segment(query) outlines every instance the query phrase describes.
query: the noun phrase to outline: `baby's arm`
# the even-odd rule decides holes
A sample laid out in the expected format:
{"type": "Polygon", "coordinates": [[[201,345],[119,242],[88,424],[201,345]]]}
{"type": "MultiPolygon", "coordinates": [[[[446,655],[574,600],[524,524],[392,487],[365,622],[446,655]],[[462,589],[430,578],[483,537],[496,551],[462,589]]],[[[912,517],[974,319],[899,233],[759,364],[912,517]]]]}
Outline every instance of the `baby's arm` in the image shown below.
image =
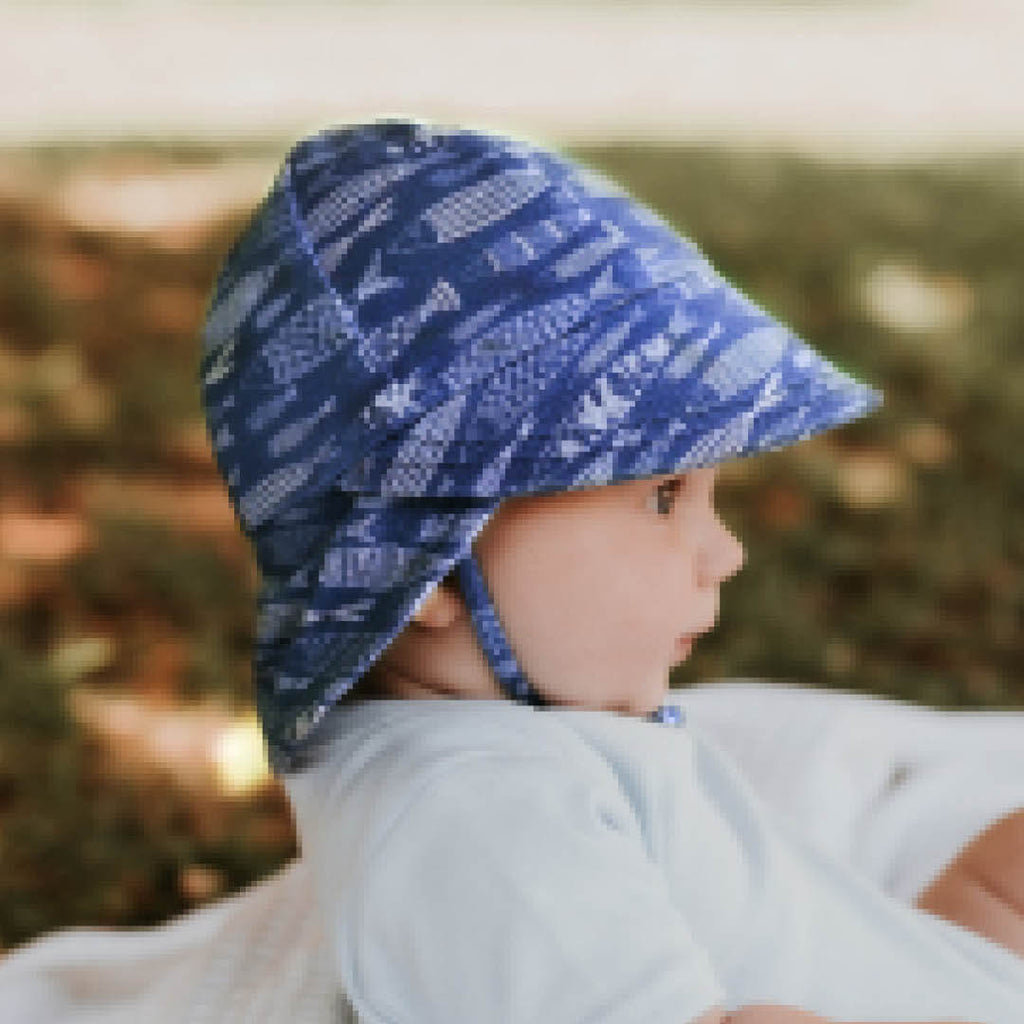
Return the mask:
{"type": "MultiPolygon", "coordinates": [[[[1006,946],[1024,957],[1024,808],[1002,818],[974,840],[922,894],[917,901],[917,906],[975,931],[1006,946]]],[[[728,1016],[716,1008],[698,1019],[692,1024],[841,1024],[830,1019],[798,1008],[775,1005],[745,1006],[728,1016]]]]}
{"type": "MultiPolygon", "coordinates": [[[[715,1008],[696,1020],[691,1024],[845,1024],[811,1012],[788,1006],[764,1004],[743,1007],[727,1016],[715,1008]]],[[[941,1021],[943,1022],[918,1022],[918,1024],[974,1024],[971,1022],[941,1021]]],[[[904,1024],[904,1022],[889,1022],[889,1024],[904,1024]]],[[[856,1022],[846,1022],[846,1024],[856,1024],[856,1022]]],[[[878,1022],[878,1024],[887,1024],[887,1022],[878,1022]]]]}
{"type": "Polygon", "coordinates": [[[1024,807],[1002,818],[973,840],[919,896],[915,906],[961,925],[999,943],[1024,957],[1024,807]]]}

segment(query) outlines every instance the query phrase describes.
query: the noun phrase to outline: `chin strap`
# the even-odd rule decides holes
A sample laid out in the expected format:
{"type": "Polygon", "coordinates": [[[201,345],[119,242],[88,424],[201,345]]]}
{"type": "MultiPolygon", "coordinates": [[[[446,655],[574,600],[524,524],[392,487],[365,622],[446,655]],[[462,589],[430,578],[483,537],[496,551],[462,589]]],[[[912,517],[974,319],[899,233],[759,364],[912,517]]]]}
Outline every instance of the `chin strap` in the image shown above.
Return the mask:
{"type": "Polygon", "coordinates": [[[463,595],[469,609],[477,636],[501,688],[512,700],[536,706],[545,706],[550,703],[539,694],[522,671],[504,633],[475,555],[471,552],[458,565],[459,577],[463,595]]]}
{"type": "MultiPolygon", "coordinates": [[[[501,688],[508,697],[515,701],[538,707],[549,706],[550,702],[541,696],[523,672],[508,642],[475,555],[471,552],[457,566],[463,595],[471,615],[477,636],[501,688]]],[[[686,719],[683,710],[674,704],[663,704],[648,717],[649,721],[681,726],[686,719]]]]}

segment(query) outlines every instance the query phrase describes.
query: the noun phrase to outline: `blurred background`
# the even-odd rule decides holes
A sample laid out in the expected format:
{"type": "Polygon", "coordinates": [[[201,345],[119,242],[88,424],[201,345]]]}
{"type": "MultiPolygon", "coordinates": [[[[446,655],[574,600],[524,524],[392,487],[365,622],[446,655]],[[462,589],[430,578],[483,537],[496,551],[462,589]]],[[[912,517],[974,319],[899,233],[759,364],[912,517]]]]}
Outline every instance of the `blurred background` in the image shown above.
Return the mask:
{"type": "Polygon", "coordinates": [[[672,675],[674,686],[740,674],[880,694],[941,707],[1024,708],[1024,70],[1024,6],[1015,0],[885,0],[565,2],[47,2],[0,4],[0,950],[60,926],[150,924],[245,886],[295,855],[293,826],[281,791],[267,772],[249,689],[256,570],[212,461],[198,395],[199,328],[217,267],[292,141],[326,125],[402,114],[506,131],[559,147],[614,175],[696,241],[727,276],[844,367],[886,391],[886,406],[871,418],[782,452],[726,465],[719,495],[724,518],[746,542],[748,567],[724,589],[720,625],[672,675]]]}

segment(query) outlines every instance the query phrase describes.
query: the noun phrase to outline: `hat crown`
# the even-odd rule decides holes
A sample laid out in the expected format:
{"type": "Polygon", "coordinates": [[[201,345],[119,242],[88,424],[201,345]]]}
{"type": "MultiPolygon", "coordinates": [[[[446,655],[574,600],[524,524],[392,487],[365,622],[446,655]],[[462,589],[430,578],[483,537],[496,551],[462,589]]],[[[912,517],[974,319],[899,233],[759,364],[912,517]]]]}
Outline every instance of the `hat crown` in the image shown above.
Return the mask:
{"type": "MultiPolygon", "coordinates": [[[[378,490],[365,471],[367,454],[389,444],[423,418],[530,351],[559,341],[582,324],[642,293],[670,284],[695,295],[721,282],[699,250],[609,178],[537,145],[481,131],[443,128],[418,121],[387,119],[364,125],[327,129],[300,141],[287,154],[267,196],[231,252],[216,285],[205,323],[202,377],[215,451],[244,526],[253,531],[274,509],[270,487],[248,496],[240,481],[294,478],[302,460],[311,494],[329,483],[368,494],[378,490]],[[301,389],[303,403],[318,411],[281,435],[277,422],[301,389]],[[240,390],[250,397],[244,404],[233,399],[240,390]]],[[[472,428],[483,438],[501,436],[508,423],[483,414],[472,428]]]]}

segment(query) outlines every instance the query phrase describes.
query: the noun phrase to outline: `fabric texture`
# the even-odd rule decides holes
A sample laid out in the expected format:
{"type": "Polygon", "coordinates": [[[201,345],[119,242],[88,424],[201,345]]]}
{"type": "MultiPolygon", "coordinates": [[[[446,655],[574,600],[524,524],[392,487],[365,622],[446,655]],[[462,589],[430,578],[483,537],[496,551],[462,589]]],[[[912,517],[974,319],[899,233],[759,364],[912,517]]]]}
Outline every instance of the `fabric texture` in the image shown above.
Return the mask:
{"type": "Polygon", "coordinates": [[[286,779],[318,894],[335,970],[361,1020],[393,1024],[488,1020],[687,1021],[718,1004],[728,1010],[759,1002],[792,1005],[839,1020],[958,1019],[1017,1024],[1024,1008],[1024,960],[1006,949],[932,915],[906,908],[842,861],[829,856],[764,804],[728,755],[695,727],[658,724],[609,712],[569,708],[536,708],[506,701],[370,701],[338,709],[330,756],[309,771],[286,779]]]}
{"type": "Polygon", "coordinates": [[[18,949],[0,961],[0,1020],[14,1024],[356,1024],[358,1018],[341,990],[329,959],[316,905],[316,894],[306,862],[298,859],[257,886],[156,927],[113,930],[78,928],[61,930],[18,949]]]}
{"type": "MultiPolygon", "coordinates": [[[[717,272],[694,243],[608,178],[555,151],[494,133],[395,119],[323,130],[296,143],[221,269],[205,316],[201,385],[213,450],[243,530],[253,543],[261,577],[254,670],[257,706],[277,770],[298,768],[324,718],[379,656],[450,569],[472,558],[472,541],[506,496],[588,487],[694,468],[783,446],[862,415],[879,403],[881,395],[833,365],[717,272]]],[[[481,631],[483,648],[514,700],[522,674],[496,629],[481,631]]]]}

